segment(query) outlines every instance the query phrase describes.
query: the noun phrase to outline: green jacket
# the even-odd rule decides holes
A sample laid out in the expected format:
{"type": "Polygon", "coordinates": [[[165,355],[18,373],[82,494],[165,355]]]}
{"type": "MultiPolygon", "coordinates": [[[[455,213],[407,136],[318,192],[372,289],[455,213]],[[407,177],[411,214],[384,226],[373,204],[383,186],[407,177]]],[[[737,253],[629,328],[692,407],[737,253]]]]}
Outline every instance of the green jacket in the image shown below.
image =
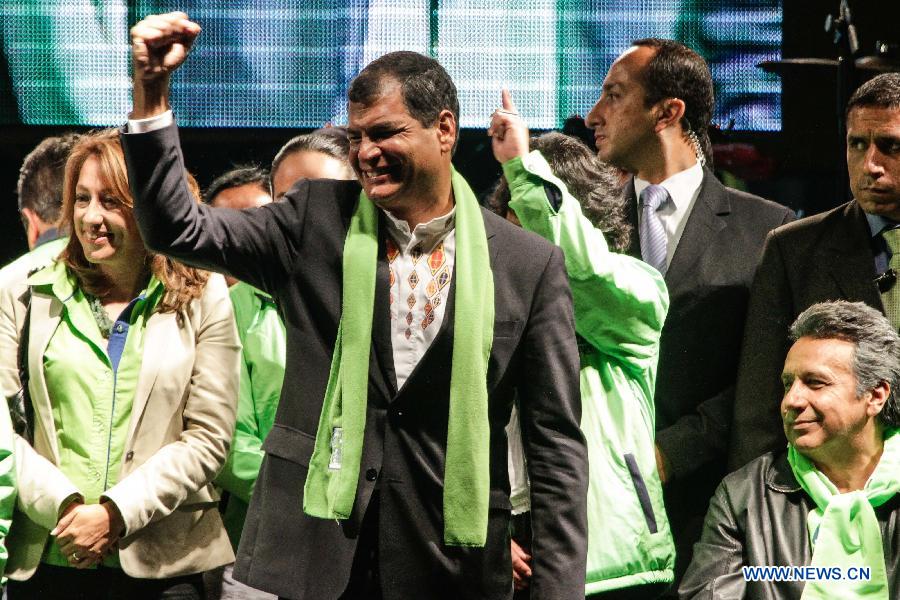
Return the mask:
{"type": "Polygon", "coordinates": [[[285,353],[285,329],[272,298],[265,293],[245,283],[238,282],[230,291],[238,331],[243,347],[235,436],[225,465],[215,482],[230,493],[223,520],[233,546],[237,550],[249,503],[264,455],[262,444],[273,425],[284,377],[285,353]]]}
{"type": "Polygon", "coordinates": [[[660,273],[637,258],[610,252],[602,233],[583,216],[579,203],[568,192],[538,151],[511,160],[502,165],[511,193],[510,205],[525,228],[562,247],[574,300],[576,329],[581,355],[582,429],[587,440],[589,459],[588,523],[589,529],[586,595],[644,584],[672,582],[675,550],[663,503],[662,486],[656,469],[654,438],[654,392],[660,335],[670,299],[660,273]],[[562,201],[558,212],[554,212],[544,191],[545,181],[560,189],[562,201]]]}
{"type": "MultiPolygon", "coordinates": [[[[9,412],[4,410],[0,410],[0,574],[4,573],[8,557],[8,552],[6,539],[9,532],[16,503],[17,492],[14,454],[13,449],[15,438],[9,412]]],[[[7,579],[4,574],[0,585],[5,584],[7,579]]],[[[20,438],[20,443],[27,443],[20,438]]]]}

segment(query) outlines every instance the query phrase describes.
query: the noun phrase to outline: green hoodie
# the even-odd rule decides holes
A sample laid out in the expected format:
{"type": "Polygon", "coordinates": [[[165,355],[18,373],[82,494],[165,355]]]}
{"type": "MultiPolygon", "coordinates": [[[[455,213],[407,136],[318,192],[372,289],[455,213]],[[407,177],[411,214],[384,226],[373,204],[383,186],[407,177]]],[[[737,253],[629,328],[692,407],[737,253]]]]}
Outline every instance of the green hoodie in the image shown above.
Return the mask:
{"type": "Polygon", "coordinates": [[[512,159],[502,165],[511,195],[510,206],[525,229],[533,231],[562,248],[574,300],[576,328],[581,356],[582,429],[587,441],[589,457],[588,525],[589,529],[586,594],[590,594],[650,583],[667,583],[673,580],[675,549],[663,503],[662,486],[656,469],[654,438],[655,427],[654,392],[660,335],[670,300],[661,274],[639,259],[610,252],[602,234],[582,213],[578,202],[554,174],[540,152],[534,151],[525,157],[512,159]],[[562,202],[558,212],[554,212],[543,189],[546,181],[562,192],[562,202]]]}

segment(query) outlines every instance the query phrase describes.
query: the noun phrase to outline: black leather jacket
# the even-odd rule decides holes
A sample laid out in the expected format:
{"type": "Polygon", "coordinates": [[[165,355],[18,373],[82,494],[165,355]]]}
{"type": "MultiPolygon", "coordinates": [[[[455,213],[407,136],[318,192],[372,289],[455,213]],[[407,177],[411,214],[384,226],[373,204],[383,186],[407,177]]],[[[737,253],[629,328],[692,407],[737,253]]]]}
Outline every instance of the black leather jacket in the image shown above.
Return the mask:
{"type": "MultiPolygon", "coordinates": [[[[810,564],[812,553],[806,522],[808,513],[816,505],[801,488],[793,474],[785,451],[779,454],[766,454],[726,477],[716,491],[706,516],[701,540],[695,545],[693,559],[679,588],[679,597],[683,599],[752,600],[800,599],[804,582],[745,581],[742,566],[804,566],[810,564]]],[[[874,510],[881,528],[888,581],[891,598],[900,598],[900,523],[900,494],[874,510]]]]}

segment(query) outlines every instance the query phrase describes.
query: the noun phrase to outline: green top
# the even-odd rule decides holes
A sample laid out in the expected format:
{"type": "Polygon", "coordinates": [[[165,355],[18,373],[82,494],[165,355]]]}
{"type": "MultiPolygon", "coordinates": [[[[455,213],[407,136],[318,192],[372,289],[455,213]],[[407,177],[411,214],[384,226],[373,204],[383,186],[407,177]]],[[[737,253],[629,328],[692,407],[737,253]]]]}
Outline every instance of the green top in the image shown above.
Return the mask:
{"type": "MultiPolygon", "coordinates": [[[[15,475],[15,460],[13,452],[14,440],[13,428],[8,411],[0,411],[0,574],[4,573],[8,557],[6,537],[8,535],[16,502],[17,489],[15,475]]],[[[0,585],[5,585],[7,579],[4,575],[0,581],[0,585]]]]}
{"type": "Polygon", "coordinates": [[[827,600],[831,598],[877,600],[888,600],[892,596],[888,584],[882,535],[875,509],[892,499],[900,490],[900,436],[897,429],[885,430],[883,451],[878,463],[863,489],[842,493],[815,464],[792,445],[788,449],[788,461],[799,484],[815,503],[815,508],[808,514],[807,521],[810,540],[813,546],[811,565],[818,567],[841,567],[845,574],[852,568],[870,568],[870,576],[867,580],[809,581],[804,587],[801,600],[827,600]]]}
{"type": "Polygon", "coordinates": [[[223,520],[233,546],[237,548],[250,500],[263,458],[262,444],[273,425],[284,378],[286,342],[285,329],[272,297],[246,283],[238,282],[230,291],[238,333],[243,346],[236,430],[226,463],[216,480],[217,484],[230,493],[223,520]]]}
{"type": "MultiPolygon", "coordinates": [[[[102,337],[88,301],[63,262],[57,262],[30,277],[28,283],[38,289],[44,288],[63,304],[60,321],[43,354],[43,367],[60,449],[60,462],[57,466],[80,491],[86,503],[97,503],[103,493],[118,482],[131,415],[132,402],[140,373],[146,324],[162,295],[163,285],[152,276],[146,289],[130,303],[114,323],[109,341],[102,337]]],[[[67,559],[60,552],[55,540],[51,538],[42,558],[43,562],[58,566],[69,566],[67,559]]],[[[113,554],[102,561],[105,566],[118,566],[118,557],[113,554]]]]}
{"type": "Polygon", "coordinates": [[[644,584],[665,583],[673,581],[675,549],[663,502],[662,487],[655,465],[654,438],[654,394],[660,335],[670,301],[660,272],[638,259],[610,251],[601,231],[595,228],[583,214],[579,203],[553,173],[543,156],[535,150],[525,157],[511,159],[502,165],[512,198],[509,205],[523,226],[562,248],[573,297],[576,333],[580,336],[582,417],[581,426],[587,442],[589,463],[588,518],[588,550],[585,594],[592,594],[644,584]],[[562,202],[556,213],[550,205],[544,187],[546,181],[561,190],[562,202]]]}

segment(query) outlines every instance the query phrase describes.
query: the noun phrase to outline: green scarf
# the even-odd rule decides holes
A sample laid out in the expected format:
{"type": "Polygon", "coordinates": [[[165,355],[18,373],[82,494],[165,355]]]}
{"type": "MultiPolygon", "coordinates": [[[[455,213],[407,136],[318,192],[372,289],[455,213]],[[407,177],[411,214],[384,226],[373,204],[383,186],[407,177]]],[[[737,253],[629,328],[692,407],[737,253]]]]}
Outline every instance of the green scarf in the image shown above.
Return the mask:
{"type": "Polygon", "coordinates": [[[877,600],[889,600],[889,594],[881,533],[874,509],[891,499],[900,489],[900,436],[895,435],[898,430],[885,431],[883,455],[863,490],[841,494],[830,480],[814,466],[812,462],[793,447],[789,445],[788,459],[797,481],[818,507],[809,513],[807,523],[814,548],[811,565],[825,567],[840,566],[845,576],[849,567],[866,567],[871,569],[870,581],[808,581],[803,589],[802,600],[829,600],[835,598],[877,600]]]}
{"type": "MultiPolygon", "coordinates": [[[[483,547],[486,539],[490,487],[488,398],[486,380],[493,335],[494,293],[487,241],[479,204],[464,178],[451,168],[453,193],[456,205],[455,305],[448,430],[443,493],[444,539],[446,545],[483,547]]],[[[375,205],[361,192],[344,245],[342,313],[313,453],[304,490],[304,511],[315,518],[348,519],[354,504],[362,454],[368,394],[369,355],[371,343],[378,241],[378,220],[375,205]]]]}

